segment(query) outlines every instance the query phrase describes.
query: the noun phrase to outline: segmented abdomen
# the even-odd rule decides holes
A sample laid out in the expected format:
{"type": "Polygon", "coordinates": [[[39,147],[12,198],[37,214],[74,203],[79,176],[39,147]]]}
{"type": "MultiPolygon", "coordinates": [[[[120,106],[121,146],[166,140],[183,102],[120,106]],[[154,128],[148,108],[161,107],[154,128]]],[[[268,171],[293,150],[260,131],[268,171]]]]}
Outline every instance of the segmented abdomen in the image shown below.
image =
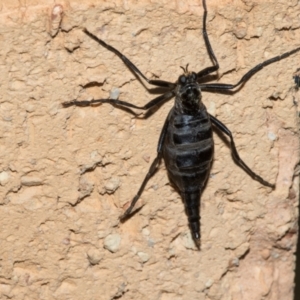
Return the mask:
{"type": "Polygon", "coordinates": [[[191,115],[176,113],[175,109],[170,113],[168,129],[164,143],[163,151],[163,155],[170,179],[176,186],[179,190],[183,199],[188,217],[193,236],[196,240],[200,238],[200,226],[199,222],[200,216],[200,198],[203,187],[208,177],[210,171],[213,154],[213,144],[211,123],[205,106],[195,115],[191,115]]]}

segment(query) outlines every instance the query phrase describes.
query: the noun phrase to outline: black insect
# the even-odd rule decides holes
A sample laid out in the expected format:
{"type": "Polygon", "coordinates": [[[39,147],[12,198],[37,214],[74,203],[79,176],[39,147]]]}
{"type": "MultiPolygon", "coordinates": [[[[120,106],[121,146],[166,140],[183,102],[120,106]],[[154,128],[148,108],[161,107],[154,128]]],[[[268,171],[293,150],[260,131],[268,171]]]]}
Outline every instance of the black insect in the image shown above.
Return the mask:
{"type": "MultiPolygon", "coordinates": [[[[142,193],[149,179],[155,172],[163,157],[171,181],[176,187],[182,196],[192,236],[198,247],[200,239],[200,198],[209,175],[213,158],[214,146],[212,135],[212,127],[216,128],[229,137],[233,160],[255,180],[266,186],[274,188],[274,185],[269,183],[253,172],[243,161],[239,156],[230,130],[220,121],[208,113],[202,101],[202,91],[224,92],[241,86],[252,76],[266,66],[285,58],[299,51],[300,47],[265,61],[250,70],[235,84],[209,83],[199,83],[209,79],[208,75],[219,70],[219,64],[210,44],[206,29],[207,9],[205,0],[203,0],[204,15],[203,20],[203,37],[211,60],[213,65],[205,68],[198,72],[188,72],[188,66],[182,68],[184,72],[175,83],[161,80],[150,80],[126,57],[116,49],[85,29],[85,33],[104,47],[116,54],[137,77],[141,77],[152,85],[168,89],[165,93],[155,98],[142,107],[121,100],[107,99],[100,99],[89,101],[77,101],[65,102],[64,106],[76,105],[81,106],[86,106],[97,103],[108,103],[118,106],[147,110],[161,104],[175,96],[175,104],[169,113],[164,125],[159,139],[156,156],[139,190],[121,219],[128,217],[142,193]]],[[[297,77],[297,85],[300,77],[297,77]]]]}

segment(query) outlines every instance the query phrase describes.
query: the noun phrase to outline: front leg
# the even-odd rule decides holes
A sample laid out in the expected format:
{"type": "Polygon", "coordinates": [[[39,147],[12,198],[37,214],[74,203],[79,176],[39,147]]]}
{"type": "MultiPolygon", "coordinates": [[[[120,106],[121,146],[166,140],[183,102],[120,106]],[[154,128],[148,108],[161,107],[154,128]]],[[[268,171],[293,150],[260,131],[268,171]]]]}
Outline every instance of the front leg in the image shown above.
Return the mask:
{"type": "Polygon", "coordinates": [[[216,118],[211,115],[210,116],[211,122],[220,130],[224,133],[230,138],[230,142],[232,154],[234,161],[245,171],[255,180],[266,186],[270,187],[274,189],[276,184],[272,184],[266,181],[261,177],[252,171],[244,162],[240,157],[237,151],[232,135],[231,131],[220,121],[216,118]]]}
{"type": "Polygon", "coordinates": [[[85,28],[83,31],[89,36],[104,47],[109,50],[116,54],[132,72],[138,77],[140,76],[146,80],[149,84],[161,87],[171,88],[175,88],[176,85],[177,84],[162,80],[153,80],[149,79],[131,62],[128,58],[115,48],[102,40],[95,35],[90,32],[85,28]]]}
{"type": "Polygon", "coordinates": [[[197,78],[200,79],[218,70],[219,68],[219,64],[217,59],[215,55],[209,40],[206,27],[207,13],[206,0],[203,0],[202,2],[204,10],[203,21],[203,28],[202,30],[203,36],[205,43],[209,56],[213,63],[213,66],[207,67],[197,73],[197,78]]]}

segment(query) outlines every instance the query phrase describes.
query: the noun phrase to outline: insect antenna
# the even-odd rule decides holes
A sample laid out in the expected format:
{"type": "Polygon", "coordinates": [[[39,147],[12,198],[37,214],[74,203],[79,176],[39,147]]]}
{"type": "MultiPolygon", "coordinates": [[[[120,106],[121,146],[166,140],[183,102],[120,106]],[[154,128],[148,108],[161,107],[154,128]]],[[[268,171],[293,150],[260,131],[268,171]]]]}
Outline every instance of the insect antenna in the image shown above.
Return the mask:
{"type": "Polygon", "coordinates": [[[185,66],[187,67],[184,67],[180,66],[180,68],[182,68],[184,72],[184,75],[188,75],[189,71],[188,73],[188,69],[189,63],[185,66]]]}

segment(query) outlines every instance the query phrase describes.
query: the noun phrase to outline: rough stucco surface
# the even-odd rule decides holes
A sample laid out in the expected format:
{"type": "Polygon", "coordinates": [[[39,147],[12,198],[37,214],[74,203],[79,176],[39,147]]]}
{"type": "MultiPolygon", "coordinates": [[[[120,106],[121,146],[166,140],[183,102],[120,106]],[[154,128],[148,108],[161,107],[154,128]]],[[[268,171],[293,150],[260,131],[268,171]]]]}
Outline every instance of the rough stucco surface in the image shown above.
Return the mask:
{"type": "MultiPolygon", "coordinates": [[[[300,94],[294,89],[293,74],[299,66],[300,53],[265,68],[234,94],[203,93],[203,100],[211,113],[227,125],[233,133],[239,153],[250,167],[268,181],[277,183],[274,191],[254,181],[232,161],[226,138],[215,133],[215,158],[210,178],[202,197],[201,208],[201,251],[197,251],[191,239],[181,198],[169,183],[163,163],[148,184],[137,206],[140,210],[125,223],[120,223],[118,219],[138,189],[155,155],[158,138],[173,99],[145,119],[140,111],[138,117],[107,104],[90,107],[61,107],[63,101],[104,98],[120,93],[119,98],[141,106],[156,96],[148,91],[124,65],[118,57],[101,46],[81,31],[85,27],[129,57],[148,77],[175,81],[182,72],[180,67],[189,63],[189,69],[197,71],[211,64],[201,34],[203,9],[199,0],[177,1],[10,1],[0,2],[0,122],[1,140],[0,163],[0,299],[7,299],[209,299],[220,300],[293,299],[294,255],[297,233],[298,177],[294,176],[298,158],[297,104],[300,94]]],[[[251,1],[208,1],[208,30],[211,42],[220,63],[219,83],[236,83],[247,70],[264,60],[300,46],[300,5],[297,0],[251,1]]]]}

